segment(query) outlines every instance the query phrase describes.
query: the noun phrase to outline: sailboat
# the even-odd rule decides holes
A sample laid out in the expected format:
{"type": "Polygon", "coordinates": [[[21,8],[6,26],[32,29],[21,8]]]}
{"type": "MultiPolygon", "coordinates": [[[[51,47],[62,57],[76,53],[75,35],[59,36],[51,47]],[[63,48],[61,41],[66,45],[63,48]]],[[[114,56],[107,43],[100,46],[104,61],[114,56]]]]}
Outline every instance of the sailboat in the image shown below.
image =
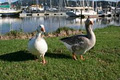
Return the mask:
{"type": "MultiPolygon", "coordinates": [[[[84,0],[82,1],[83,2],[82,4],[82,7],[66,7],[67,9],[70,9],[70,11],[66,12],[67,15],[70,17],[79,17],[79,16],[84,16],[85,17],[85,16],[90,16],[90,17],[97,17],[97,12],[96,11],[94,11],[94,1],[93,1],[93,6],[91,7],[89,5],[88,6],[85,6],[84,0]]],[[[89,4],[89,3],[88,4],[89,4]]]]}
{"type": "Polygon", "coordinates": [[[13,9],[11,6],[11,4],[10,0],[8,0],[8,3],[10,4],[6,5],[0,5],[0,16],[3,17],[12,17],[10,16],[15,17],[19,16],[19,13],[23,12],[22,11],[22,10],[13,9]]]}

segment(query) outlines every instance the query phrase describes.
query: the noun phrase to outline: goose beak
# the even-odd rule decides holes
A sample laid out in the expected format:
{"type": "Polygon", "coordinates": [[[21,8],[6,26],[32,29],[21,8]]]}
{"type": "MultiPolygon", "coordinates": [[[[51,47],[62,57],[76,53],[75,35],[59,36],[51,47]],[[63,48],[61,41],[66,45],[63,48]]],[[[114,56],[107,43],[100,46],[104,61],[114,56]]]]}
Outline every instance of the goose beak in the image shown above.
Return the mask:
{"type": "Polygon", "coordinates": [[[43,27],[41,27],[41,31],[45,32],[45,28],[43,27]]]}
{"type": "Polygon", "coordinates": [[[90,21],[90,25],[93,25],[93,23],[94,22],[90,21]]]}

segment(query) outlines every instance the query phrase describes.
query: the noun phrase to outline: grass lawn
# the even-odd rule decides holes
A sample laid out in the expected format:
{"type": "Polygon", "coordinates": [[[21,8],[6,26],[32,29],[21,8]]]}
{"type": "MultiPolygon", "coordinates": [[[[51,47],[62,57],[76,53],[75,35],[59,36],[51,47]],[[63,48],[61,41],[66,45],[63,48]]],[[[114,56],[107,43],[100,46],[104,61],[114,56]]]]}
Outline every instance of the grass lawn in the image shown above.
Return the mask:
{"type": "MultiPolygon", "coordinates": [[[[29,53],[27,50],[27,46],[28,40],[0,40],[0,80],[120,80],[120,27],[111,26],[113,27],[108,27],[101,29],[96,29],[95,32],[97,40],[95,47],[89,51],[85,54],[84,53],[85,60],[83,61],[79,59],[76,61],[75,62],[72,58],[72,55],[60,41],[59,42],[60,37],[50,38],[45,38],[47,42],[49,47],[48,51],[45,56],[47,63],[46,65],[43,65],[39,62],[41,61],[35,61],[33,55],[29,54],[29,53]]],[[[77,57],[79,58],[79,54],[77,57]]]]}

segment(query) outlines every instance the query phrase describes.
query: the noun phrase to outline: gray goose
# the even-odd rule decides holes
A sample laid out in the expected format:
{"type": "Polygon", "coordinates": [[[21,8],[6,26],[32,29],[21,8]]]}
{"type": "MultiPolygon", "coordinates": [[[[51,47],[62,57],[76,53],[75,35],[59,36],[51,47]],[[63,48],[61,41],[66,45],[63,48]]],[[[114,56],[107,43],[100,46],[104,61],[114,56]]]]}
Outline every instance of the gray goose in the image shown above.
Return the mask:
{"type": "Polygon", "coordinates": [[[74,60],[77,60],[76,55],[77,54],[81,55],[80,56],[80,59],[83,60],[84,60],[83,55],[85,53],[87,53],[85,52],[89,50],[95,45],[96,41],[96,38],[94,33],[92,29],[92,26],[90,26],[94,24],[93,23],[91,20],[90,22],[89,15],[87,19],[85,22],[85,26],[87,34],[85,35],[76,35],[69,37],[62,38],[61,40],[68,49],[69,50],[72,52],[72,56],[74,60]]]}

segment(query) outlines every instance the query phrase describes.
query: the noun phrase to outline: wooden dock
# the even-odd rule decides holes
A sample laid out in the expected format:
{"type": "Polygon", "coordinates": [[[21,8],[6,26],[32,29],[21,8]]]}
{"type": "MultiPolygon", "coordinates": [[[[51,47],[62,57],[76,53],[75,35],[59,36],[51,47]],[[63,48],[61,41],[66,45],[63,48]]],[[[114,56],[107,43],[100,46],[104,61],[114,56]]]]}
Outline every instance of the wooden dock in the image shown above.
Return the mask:
{"type": "Polygon", "coordinates": [[[65,12],[46,12],[44,13],[20,13],[20,17],[34,17],[47,16],[67,16],[65,12]]]}

